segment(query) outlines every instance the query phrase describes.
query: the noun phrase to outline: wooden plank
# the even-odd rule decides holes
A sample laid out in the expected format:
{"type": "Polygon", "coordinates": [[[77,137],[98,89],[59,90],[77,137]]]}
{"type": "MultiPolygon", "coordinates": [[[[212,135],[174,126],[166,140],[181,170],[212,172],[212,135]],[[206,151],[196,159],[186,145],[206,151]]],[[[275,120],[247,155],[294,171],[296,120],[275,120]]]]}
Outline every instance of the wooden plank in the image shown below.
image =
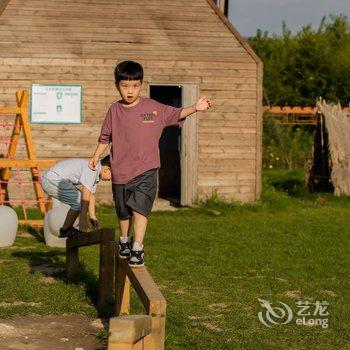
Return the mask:
{"type": "Polygon", "coordinates": [[[153,316],[152,319],[152,330],[150,334],[146,336],[143,340],[143,343],[144,349],[164,350],[165,336],[165,324],[166,320],[165,315],[163,316],[153,316]]]}
{"type": "MultiPolygon", "coordinates": [[[[110,13],[115,14],[143,13],[144,14],[143,19],[145,18],[145,12],[157,13],[161,13],[165,15],[173,15],[179,7],[183,2],[178,1],[170,3],[162,4],[164,6],[159,6],[159,2],[147,3],[135,1],[127,4],[118,1],[118,3],[108,2],[104,2],[103,5],[94,3],[81,3],[79,7],[71,2],[65,1],[67,2],[61,1],[61,7],[56,7],[58,5],[46,0],[44,4],[37,1],[23,2],[17,0],[16,5],[8,7],[8,11],[18,11],[14,13],[24,12],[25,13],[31,9],[35,15],[37,10],[39,15],[44,11],[44,15],[51,13],[57,13],[59,18],[60,13],[70,13],[72,12],[77,14],[84,12],[91,14],[106,14],[110,13]],[[168,13],[170,10],[173,12],[168,13]]],[[[188,1],[186,4],[186,9],[190,13],[198,13],[197,11],[201,10],[204,16],[209,12],[207,7],[202,5],[200,10],[198,6],[191,6],[188,1]]],[[[84,18],[84,13],[82,13],[80,18],[84,18]]],[[[209,17],[213,20],[213,15],[209,17]]],[[[214,16],[214,21],[218,21],[215,18],[214,16]]],[[[182,14],[185,16],[187,12],[182,14]]]]}
{"type": "MultiPolygon", "coordinates": [[[[20,115],[18,114],[15,118],[15,125],[14,125],[11,137],[11,142],[9,146],[7,157],[12,158],[15,156],[17,146],[19,141],[21,128],[20,115]]],[[[2,171],[2,180],[7,181],[9,180],[10,176],[11,173],[9,168],[4,166],[0,163],[0,167],[4,168],[2,171]]],[[[0,159],[0,161],[5,160],[9,161],[11,159],[0,159]]]]}
{"type": "MultiPolygon", "coordinates": [[[[256,129],[255,127],[251,128],[245,127],[231,127],[229,128],[225,126],[221,126],[221,124],[217,122],[215,129],[216,133],[226,134],[230,134],[234,137],[235,134],[243,135],[247,135],[254,134],[254,137],[256,133],[256,129]]],[[[200,129],[200,133],[204,134],[208,133],[212,133],[213,129],[213,127],[209,125],[208,127],[206,123],[205,124],[206,120],[204,118],[201,124],[200,129]]],[[[245,123],[241,123],[242,126],[245,123]]]]}
{"type": "Polygon", "coordinates": [[[152,320],[151,316],[147,315],[131,315],[129,316],[124,316],[114,317],[110,319],[109,324],[109,331],[110,335],[108,340],[109,346],[112,344],[130,344],[132,345],[141,340],[152,331],[152,320]]]}
{"type": "Polygon", "coordinates": [[[203,46],[201,51],[210,46],[215,50],[231,51],[240,53],[244,53],[244,50],[236,42],[226,43],[226,47],[222,44],[224,37],[203,35],[203,33],[199,32],[194,35],[179,35],[175,32],[171,32],[167,35],[155,30],[149,30],[143,34],[139,34],[136,39],[134,35],[121,33],[120,31],[113,33],[108,33],[108,41],[106,38],[106,33],[103,32],[99,33],[92,31],[89,34],[89,29],[79,32],[72,32],[66,31],[66,36],[62,36],[62,31],[44,31],[46,32],[30,30],[5,31],[0,29],[0,39],[11,43],[17,40],[21,40],[25,34],[28,43],[38,43],[42,40],[46,40],[52,43],[56,38],[58,41],[58,45],[65,43],[79,43],[92,41],[98,43],[108,43],[116,45],[121,45],[125,47],[127,42],[142,42],[143,45],[147,44],[159,47],[163,45],[170,45],[176,40],[180,43],[176,44],[184,47],[198,44],[199,39],[205,41],[205,46],[203,46]]]}
{"type": "Polygon", "coordinates": [[[117,344],[110,342],[108,342],[108,349],[106,350],[134,350],[132,344],[117,344]]]}
{"type": "Polygon", "coordinates": [[[254,202],[255,200],[255,192],[251,193],[238,193],[224,192],[220,190],[215,191],[213,190],[208,189],[210,190],[205,191],[201,188],[200,187],[199,194],[199,199],[202,200],[209,198],[216,193],[216,194],[220,196],[220,198],[229,202],[233,200],[235,200],[240,201],[245,203],[254,202]]]}
{"type": "MultiPolygon", "coordinates": [[[[150,60],[158,58],[162,60],[185,59],[191,61],[198,59],[198,54],[197,50],[192,50],[185,47],[177,46],[172,49],[167,45],[157,52],[145,50],[137,50],[135,46],[127,50],[119,51],[117,45],[112,48],[101,47],[97,48],[87,44],[78,45],[66,47],[57,47],[53,46],[48,48],[42,47],[36,47],[37,45],[26,47],[9,47],[8,44],[0,43],[0,48],[2,53],[2,57],[19,57],[24,55],[33,58],[45,58],[49,59],[58,58],[64,58],[71,59],[84,57],[89,59],[100,58],[110,59],[115,56],[116,61],[126,60],[132,56],[135,61],[150,60]]],[[[201,61],[210,63],[214,61],[229,62],[233,62],[239,64],[244,64],[247,60],[247,55],[237,53],[221,51],[216,51],[209,47],[205,51],[201,52],[201,61]]]]}
{"type": "Polygon", "coordinates": [[[146,309],[149,314],[160,316],[165,316],[166,308],[166,303],[165,299],[157,286],[151,277],[148,271],[147,267],[130,268],[128,264],[125,264],[126,273],[129,278],[132,285],[146,309]]]}
{"type": "Polygon", "coordinates": [[[164,349],[165,331],[166,301],[151,277],[146,267],[130,268],[125,259],[121,259],[117,257],[118,264],[117,270],[116,281],[119,281],[116,287],[118,292],[118,296],[116,296],[116,313],[120,312],[121,306],[121,299],[124,276],[128,276],[132,285],[144,306],[148,314],[152,316],[152,332],[144,338],[143,345],[145,349],[155,349],[160,350],[164,349]]]}
{"type": "Polygon", "coordinates": [[[224,179],[222,180],[230,179],[234,179],[235,181],[240,180],[255,180],[255,175],[254,173],[236,172],[226,172],[220,169],[217,169],[217,171],[211,171],[213,170],[205,171],[201,171],[200,174],[200,179],[224,179]]]}
{"type": "MultiPolygon", "coordinates": [[[[180,40],[186,43],[193,42],[196,40],[208,40],[207,45],[220,46],[219,43],[229,38],[228,37],[216,32],[209,32],[185,30],[175,30],[177,31],[165,30],[161,32],[156,29],[148,29],[142,30],[138,29],[134,29],[135,34],[132,35],[121,28],[117,29],[111,28],[108,34],[109,41],[122,42],[130,42],[135,41],[135,36],[139,41],[153,43],[159,40],[166,42],[171,42],[175,40],[180,40]]],[[[25,26],[17,26],[13,27],[4,25],[0,27],[0,38],[3,40],[13,41],[17,38],[20,39],[24,36],[46,39],[51,41],[52,37],[64,34],[68,35],[72,35],[74,40],[79,41],[97,40],[98,38],[101,41],[106,40],[106,30],[95,28],[84,28],[84,30],[72,32],[68,28],[65,30],[61,28],[55,28],[51,27],[46,29],[44,34],[41,29],[25,26]]],[[[230,44],[233,47],[239,47],[235,41],[230,44]]]]}
{"type": "MultiPolygon", "coordinates": [[[[65,75],[69,77],[74,74],[79,75],[76,80],[81,81],[95,77],[98,81],[98,85],[90,84],[90,89],[100,91],[101,85],[100,81],[107,80],[104,84],[103,88],[114,86],[112,81],[108,80],[113,75],[114,67],[105,64],[99,67],[94,68],[88,65],[83,64],[79,67],[75,65],[68,65],[60,66],[58,61],[56,66],[43,62],[39,65],[31,64],[19,65],[21,64],[3,64],[0,68],[0,72],[14,77],[18,76],[20,79],[22,74],[27,73],[35,67],[35,71],[31,72],[34,76],[39,77],[46,73],[49,78],[54,74],[65,75]]],[[[146,76],[154,74],[161,74],[168,75],[176,71],[176,74],[181,75],[189,74],[195,76],[199,75],[208,76],[222,76],[219,82],[208,84],[204,84],[200,88],[204,91],[256,91],[256,85],[253,81],[249,84],[233,84],[226,81],[225,77],[241,75],[243,77],[256,77],[255,73],[248,69],[238,69],[238,66],[234,72],[227,72],[227,69],[217,67],[211,70],[211,65],[208,61],[205,67],[198,68],[194,67],[178,67],[172,64],[173,62],[169,61],[169,67],[164,67],[162,65],[151,67],[144,67],[146,76]]],[[[112,95],[112,92],[107,90],[101,90],[106,97],[112,95]]],[[[12,93],[14,89],[8,89],[8,93],[12,93]]],[[[236,59],[232,58],[233,62],[236,59]]],[[[236,64],[240,64],[238,61],[236,64]]]]}
{"type": "Polygon", "coordinates": [[[205,157],[205,154],[214,154],[212,155],[218,154],[222,154],[222,153],[226,154],[235,159],[245,159],[254,160],[256,157],[256,150],[250,151],[251,152],[242,151],[242,149],[238,149],[225,148],[227,147],[222,148],[218,147],[219,148],[207,147],[199,147],[199,153],[203,154],[203,157],[205,157]]]}
{"type": "MultiPolygon", "coordinates": [[[[140,60],[146,71],[153,68],[155,69],[162,68],[178,68],[197,69],[202,70],[203,74],[209,67],[211,72],[221,71],[226,74],[227,78],[236,73],[242,71],[246,74],[256,77],[257,74],[255,65],[250,63],[237,65],[236,63],[230,62],[215,61],[210,64],[206,61],[201,60],[201,57],[197,57],[197,61],[188,61],[183,59],[175,60],[170,57],[167,59],[156,59],[156,58],[144,60],[145,59],[140,60]]],[[[75,67],[79,70],[79,67],[89,67],[94,70],[97,69],[104,69],[98,67],[109,67],[113,71],[116,61],[112,59],[90,58],[91,59],[83,58],[68,59],[56,58],[36,58],[20,57],[16,58],[10,57],[0,57],[0,64],[8,66],[23,66],[28,65],[41,66],[66,67],[75,67]]],[[[223,83],[226,78],[221,78],[223,83]]],[[[256,84],[256,79],[251,82],[256,84]]]]}
{"type": "Polygon", "coordinates": [[[68,248],[77,248],[91,245],[98,244],[105,242],[114,241],[115,237],[115,234],[114,229],[109,229],[103,228],[105,229],[102,229],[90,232],[72,236],[67,238],[67,242],[66,244],[68,248]]]}
{"type": "Polygon", "coordinates": [[[48,168],[52,166],[56,163],[56,160],[48,159],[36,159],[32,160],[28,159],[16,159],[0,158],[0,168],[4,168],[21,167],[19,168],[25,167],[30,168],[28,167],[33,167],[48,168]]]}
{"type": "MultiPolygon", "coordinates": [[[[182,127],[181,136],[181,199],[181,205],[188,205],[195,201],[197,196],[197,166],[198,144],[197,136],[198,132],[197,127],[198,122],[196,114],[188,118],[182,127]]],[[[183,85],[183,105],[186,106],[193,105],[198,99],[198,85],[183,85]]]]}
{"type": "MultiPolygon", "coordinates": [[[[34,27],[41,31],[45,28],[54,26],[63,28],[68,27],[72,30],[83,31],[88,28],[97,28],[108,33],[110,28],[110,24],[102,19],[97,20],[90,19],[91,23],[90,26],[88,21],[75,19],[74,21],[67,19],[67,20],[54,18],[49,19],[37,18],[24,18],[16,19],[16,22],[11,21],[7,18],[0,18],[0,25],[11,25],[11,27],[21,26],[34,27]]],[[[162,29],[169,30],[192,30],[206,32],[210,33],[223,30],[221,26],[214,22],[211,23],[214,25],[207,25],[211,22],[196,22],[194,27],[194,24],[188,21],[174,20],[171,19],[162,21],[162,29]]],[[[123,19],[121,18],[113,24],[114,28],[125,28],[129,25],[130,30],[138,29],[139,30],[143,28],[148,29],[159,30],[159,21],[145,20],[131,21],[128,19],[123,19]]],[[[230,40],[234,40],[231,36],[230,40]]]]}
{"type": "MultiPolygon", "coordinates": [[[[70,72],[62,73],[39,73],[41,74],[27,72],[19,73],[4,73],[4,78],[8,79],[6,85],[7,89],[12,87],[10,86],[26,88],[28,87],[23,83],[23,79],[34,80],[38,83],[44,83],[50,80],[58,82],[61,80],[65,80],[65,82],[73,84],[81,84],[89,90],[89,94],[86,96],[93,95],[93,91],[99,91],[103,89],[109,89],[110,93],[105,95],[110,103],[114,101],[118,98],[110,92],[116,92],[116,91],[111,82],[112,73],[105,76],[89,72],[85,73],[72,73],[74,69],[70,72]],[[93,81],[96,81],[96,86],[92,89],[93,81]],[[54,80],[54,75],[56,75],[58,79],[54,80]],[[99,84],[105,85],[98,87],[99,84]],[[99,82],[95,80],[100,79],[99,82]]],[[[185,83],[206,83],[217,83],[224,80],[224,72],[221,71],[213,72],[208,70],[202,74],[199,72],[190,72],[185,73],[181,71],[179,75],[177,70],[172,70],[172,74],[159,74],[159,72],[148,74],[145,78],[145,86],[147,86],[150,81],[162,83],[173,82],[178,84],[185,83]],[[220,77],[221,73],[222,72],[223,78],[220,77]]],[[[231,73],[231,77],[226,74],[227,78],[227,83],[237,84],[244,83],[250,83],[252,82],[257,78],[245,76],[235,76],[231,73]]],[[[0,82],[0,86],[4,86],[4,82],[0,82]]],[[[97,108],[95,107],[91,106],[92,111],[97,108]]],[[[35,70],[35,67],[30,69],[35,70]]]]}
{"type": "Polygon", "coordinates": [[[27,225],[35,228],[39,228],[44,226],[44,224],[43,220],[19,220],[19,225],[27,225]]]}
{"type": "Polygon", "coordinates": [[[255,177],[253,180],[239,181],[235,179],[222,179],[218,178],[214,179],[203,179],[199,176],[198,182],[198,186],[209,187],[215,186],[224,187],[232,186],[232,188],[233,192],[235,188],[244,189],[249,189],[249,192],[253,192],[255,187],[255,177]]]}
{"type": "Polygon", "coordinates": [[[119,40],[112,40],[108,43],[106,39],[99,41],[95,39],[94,41],[75,41],[62,38],[61,39],[52,37],[52,42],[47,36],[42,38],[36,36],[31,38],[27,38],[26,43],[23,43],[19,48],[15,41],[0,42],[0,48],[15,52],[19,49],[24,52],[32,52],[40,50],[72,50],[72,51],[84,49],[85,53],[89,50],[94,50],[97,52],[104,50],[114,50],[116,49],[128,52],[141,52],[147,54],[152,51],[156,55],[168,52],[172,52],[177,55],[176,49],[180,48],[187,51],[180,54],[185,55],[189,52],[206,52],[211,56],[227,53],[232,54],[232,60],[236,57],[247,57],[247,53],[239,46],[234,45],[220,44],[217,42],[213,43],[207,42],[207,44],[199,47],[195,45],[197,39],[191,40],[187,39],[176,44],[172,43],[169,39],[165,40],[136,42],[130,47],[130,43],[125,43],[119,40]],[[48,41],[45,43],[41,42],[44,39],[48,41]]]}
{"type": "MultiPolygon", "coordinates": [[[[99,0],[95,0],[92,2],[88,0],[74,0],[73,3],[78,5],[83,6],[91,4],[91,6],[99,7],[102,5],[114,6],[114,7],[118,8],[118,5],[122,5],[126,6],[126,5],[130,4],[130,1],[124,0],[118,0],[118,4],[114,1],[99,0]]],[[[185,6],[185,5],[191,8],[196,8],[200,11],[200,8],[208,8],[203,1],[197,1],[199,0],[189,2],[185,0],[177,0],[177,4],[185,6]]],[[[153,6],[159,6],[159,0],[135,0],[133,4],[143,5],[147,5],[149,4],[153,6]]],[[[11,3],[10,8],[22,8],[29,3],[25,0],[18,0],[15,2],[11,3]]],[[[30,2],[29,6],[34,4],[40,7],[43,7],[43,3],[37,0],[34,2],[30,2]]],[[[174,0],[162,0],[162,3],[167,6],[168,5],[174,4],[174,0]]],[[[51,7],[55,7],[57,4],[57,2],[51,0],[47,0],[47,2],[51,7]]],[[[61,3],[63,5],[67,4],[72,6],[72,1],[67,1],[69,0],[64,1],[62,0],[61,3]]]]}
{"type": "MultiPolygon", "coordinates": [[[[98,302],[99,306],[109,305],[113,303],[114,299],[114,290],[115,282],[114,284],[115,273],[114,269],[115,265],[115,249],[116,241],[111,241],[109,242],[102,242],[100,245],[100,261],[99,270],[98,293],[98,302]]],[[[113,235],[114,237],[114,230],[113,235]]]]}
{"type": "MultiPolygon", "coordinates": [[[[97,13],[87,10],[80,9],[80,13],[75,6],[73,11],[61,10],[22,10],[9,10],[6,15],[15,16],[21,20],[24,19],[29,19],[33,17],[41,20],[46,19],[50,19],[54,20],[58,18],[63,18],[66,20],[76,21],[80,24],[82,20],[88,21],[92,19],[95,21],[104,19],[112,21],[118,18],[122,19],[125,16],[130,16],[130,10],[122,11],[123,10],[109,12],[106,8],[104,12],[97,13]]],[[[180,17],[168,12],[160,11],[158,6],[158,9],[153,11],[151,20],[154,21],[160,20],[161,22],[165,17],[169,20],[176,22],[180,17]]],[[[181,16],[182,21],[186,20],[198,22],[198,15],[195,14],[188,11],[181,16]]],[[[133,21],[145,20],[145,13],[140,8],[133,13],[133,21]]],[[[210,15],[202,14],[201,19],[209,25],[217,25],[217,21],[210,15]]]]}
{"type": "MultiPolygon", "coordinates": [[[[36,155],[33,141],[32,134],[28,118],[27,109],[29,95],[27,90],[24,90],[22,96],[20,104],[21,108],[21,118],[22,124],[25,140],[27,151],[28,158],[32,160],[36,159],[36,155]]],[[[38,199],[38,206],[42,214],[46,214],[46,203],[45,205],[46,194],[45,194],[40,181],[40,170],[37,166],[35,167],[30,167],[31,175],[32,173],[32,178],[37,199],[38,199]]]]}
{"type": "Polygon", "coordinates": [[[0,114],[19,114],[21,111],[19,107],[15,107],[17,108],[0,108],[0,114]]]}

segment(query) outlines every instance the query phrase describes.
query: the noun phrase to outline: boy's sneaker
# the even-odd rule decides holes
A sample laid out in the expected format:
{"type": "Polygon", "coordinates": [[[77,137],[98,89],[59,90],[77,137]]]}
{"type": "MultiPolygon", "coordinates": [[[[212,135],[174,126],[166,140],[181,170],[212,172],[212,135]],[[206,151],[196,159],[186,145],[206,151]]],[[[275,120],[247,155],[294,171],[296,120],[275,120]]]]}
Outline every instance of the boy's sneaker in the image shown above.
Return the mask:
{"type": "Polygon", "coordinates": [[[121,242],[120,238],[118,244],[119,248],[119,257],[123,259],[130,258],[130,254],[132,243],[132,237],[126,242],[121,242]]]}
{"type": "Polygon", "coordinates": [[[128,260],[128,265],[131,267],[140,267],[144,266],[144,250],[135,250],[131,249],[131,254],[129,259],[128,260]]]}
{"type": "Polygon", "coordinates": [[[66,238],[74,235],[78,235],[84,233],[84,232],[77,229],[73,227],[69,227],[65,229],[61,228],[60,227],[58,237],[61,238],[66,238]]]}

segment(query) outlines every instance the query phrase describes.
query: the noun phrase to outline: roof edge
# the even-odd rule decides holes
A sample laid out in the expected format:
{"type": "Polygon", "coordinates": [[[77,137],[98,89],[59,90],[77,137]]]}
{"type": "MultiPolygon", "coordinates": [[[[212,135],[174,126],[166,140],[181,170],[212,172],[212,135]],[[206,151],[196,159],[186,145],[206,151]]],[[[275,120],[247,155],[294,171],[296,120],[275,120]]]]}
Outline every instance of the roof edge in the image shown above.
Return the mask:
{"type": "Polygon", "coordinates": [[[4,11],[9,3],[10,1],[11,0],[6,0],[1,4],[0,5],[0,17],[4,11]]]}
{"type": "Polygon", "coordinates": [[[261,64],[262,64],[262,62],[260,58],[259,58],[251,47],[246,40],[242,37],[238,31],[227,18],[220,10],[213,0],[206,0],[206,1],[211,7],[215,12],[217,15],[221,20],[237,39],[246,50],[249,53],[256,63],[261,64]]]}

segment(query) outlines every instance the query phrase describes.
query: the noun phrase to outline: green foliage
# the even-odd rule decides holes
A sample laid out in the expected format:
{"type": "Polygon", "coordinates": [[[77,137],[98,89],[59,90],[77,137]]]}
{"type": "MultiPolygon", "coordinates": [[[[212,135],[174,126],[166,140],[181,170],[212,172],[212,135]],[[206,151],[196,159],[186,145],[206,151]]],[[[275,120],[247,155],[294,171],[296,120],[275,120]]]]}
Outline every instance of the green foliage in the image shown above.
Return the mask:
{"type": "MultiPolygon", "coordinates": [[[[299,193],[303,180],[303,171],[272,171],[264,175],[263,199],[257,204],[225,205],[215,193],[206,206],[169,212],[152,213],[145,238],[146,256],[146,265],[167,300],[166,335],[166,350],[241,349],[346,349],[350,341],[349,283],[348,234],[350,199],[299,193]],[[330,328],[298,326],[294,323],[267,328],[260,323],[257,316],[262,310],[257,298],[268,300],[277,305],[281,300],[297,311],[295,303],[300,300],[314,302],[322,299],[330,303],[330,328]],[[222,214],[217,215],[208,209],[214,209],[222,214]]],[[[81,248],[80,258],[85,267],[75,283],[66,283],[64,268],[64,250],[47,247],[36,239],[18,236],[14,247],[0,249],[0,317],[6,317],[31,313],[44,314],[76,313],[95,318],[99,315],[95,306],[99,255],[99,246],[81,248]],[[45,283],[45,275],[39,271],[31,273],[35,266],[63,268],[63,272],[54,274],[50,283],[45,283]]],[[[98,216],[105,227],[116,226],[114,207],[97,207],[98,216]]],[[[131,314],[142,312],[142,307],[135,302],[136,294],[132,293],[131,314]]],[[[101,331],[100,338],[106,340],[107,333],[101,331]]]]}
{"type": "Polygon", "coordinates": [[[312,30],[311,26],[304,26],[294,37],[284,22],[282,36],[269,36],[268,32],[257,31],[256,36],[249,39],[251,45],[264,64],[264,95],[265,103],[272,105],[314,105],[317,98],[322,97],[328,101],[339,102],[343,105],[348,105],[350,98],[350,24],[346,16],[338,16],[330,15],[328,22],[324,17],[317,31],[312,30]]]}
{"type": "Polygon", "coordinates": [[[273,169],[277,168],[284,169],[303,168],[308,160],[312,158],[313,132],[313,126],[308,126],[282,125],[273,118],[265,115],[266,121],[263,128],[263,169],[273,169]]]}

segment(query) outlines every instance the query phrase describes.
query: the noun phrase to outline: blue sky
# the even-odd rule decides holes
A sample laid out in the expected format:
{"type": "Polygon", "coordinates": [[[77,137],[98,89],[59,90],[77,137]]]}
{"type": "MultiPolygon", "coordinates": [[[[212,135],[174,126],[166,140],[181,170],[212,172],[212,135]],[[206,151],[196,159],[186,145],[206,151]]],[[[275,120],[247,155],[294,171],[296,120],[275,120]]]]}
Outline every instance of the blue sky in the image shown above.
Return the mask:
{"type": "Polygon", "coordinates": [[[239,31],[244,36],[253,36],[258,28],[265,30],[271,33],[281,34],[282,21],[285,20],[289,28],[295,33],[300,30],[302,26],[310,24],[316,29],[324,15],[335,14],[343,14],[350,17],[350,0],[266,0],[229,0],[229,18],[232,23],[239,31]]]}

